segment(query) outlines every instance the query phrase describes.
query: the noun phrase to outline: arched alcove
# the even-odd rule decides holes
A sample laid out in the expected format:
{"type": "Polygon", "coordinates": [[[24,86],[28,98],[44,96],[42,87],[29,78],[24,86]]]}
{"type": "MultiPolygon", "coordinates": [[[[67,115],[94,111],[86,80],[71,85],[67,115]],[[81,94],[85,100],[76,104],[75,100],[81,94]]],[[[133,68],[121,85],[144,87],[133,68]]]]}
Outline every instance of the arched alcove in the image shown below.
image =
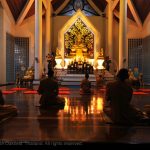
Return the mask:
{"type": "Polygon", "coordinates": [[[76,21],[80,18],[85,25],[88,29],[94,36],[94,55],[93,59],[89,60],[89,61],[93,63],[94,66],[96,63],[96,62],[98,55],[98,51],[100,50],[101,46],[101,36],[99,32],[98,32],[94,26],[84,14],[81,10],[78,10],[75,15],[71,17],[69,21],[67,22],[66,23],[59,32],[58,35],[58,48],[60,51],[61,58],[62,60],[62,64],[61,62],[62,67],[65,67],[65,56],[64,54],[65,50],[64,39],[65,41],[64,37],[65,33],[74,25],[76,21]]]}

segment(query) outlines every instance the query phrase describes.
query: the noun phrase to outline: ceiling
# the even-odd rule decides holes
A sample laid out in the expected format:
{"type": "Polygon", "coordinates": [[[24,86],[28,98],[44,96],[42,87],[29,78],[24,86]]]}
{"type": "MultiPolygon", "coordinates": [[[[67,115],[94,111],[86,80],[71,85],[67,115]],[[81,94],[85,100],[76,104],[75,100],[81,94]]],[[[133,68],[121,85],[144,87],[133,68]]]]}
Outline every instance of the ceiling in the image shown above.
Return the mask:
{"type": "MultiPolygon", "coordinates": [[[[134,5],[135,8],[140,18],[142,23],[144,23],[144,22],[150,11],[150,0],[131,0],[134,5]]],[[[16,22],[22,10],[28,1],[29,0],[6,0],[10,9],[15,20],[16,22]]],[[[107,1],[105,0],[92,0],[94,4],[98,7],[100,11],[104,12],[105,9],[107,5],[107,1]]],[[[62,5],[65,0],[52,0],[52,6],[54,11],[55,11],[62,5]]],[[[35,5],[35,3],[33,3],[30,9],[25,18],[27,18],[33,15],[34,15],[35,11],[34,9],[35,5]]],[[[132,19],[134,22],[134,19],[130,10],[128,6],[128,15],[127,13],[128,18],[132,19]]],[[[119,2],[115,9],[118,11],[119,11],[119,2]]],[[[44,5],[43,8],[44,10],[44,5]]]]}

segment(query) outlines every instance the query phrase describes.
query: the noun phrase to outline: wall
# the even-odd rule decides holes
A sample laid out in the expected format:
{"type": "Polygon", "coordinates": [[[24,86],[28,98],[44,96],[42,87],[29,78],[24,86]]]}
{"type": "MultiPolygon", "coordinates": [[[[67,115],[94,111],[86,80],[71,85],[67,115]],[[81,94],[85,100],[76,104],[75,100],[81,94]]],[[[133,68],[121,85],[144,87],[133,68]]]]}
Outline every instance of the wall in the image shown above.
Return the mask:
{"type": "Polygon", "coordinates": [[[143,29],[142,28],[140,29],[135,22],[134,22],[129,19],[128,18],[127,27],[127,37],[128,39],[135,38],[142,38],[143,36],[143,29]]]}
{"type": "Polygon", "coordinates": [[[30,42],[29,43],[29,66],[33,65],[34,59],[34,47],[35,49],[34,44],[34,37],[35,29],[34,24],[35,26],[35,21],[34,16],[33,16],[29,18],[24,21],[20,26],[16,26],[15,29],[15,36],[18,37],[28,37],[30,42]]]}
{"type": "MultiPolygon", "coordinates": [[[[53,33],[52,37],[53,41],[52,44],[53,42],[52,50],[55,51],[58,45],[58,33],[64,25],[71,17],[67,16],[58,16],[54,17],[52,21],[53,21],[53,30],[52,28],[53,33]]],[[[88,17],[89,20],[100,33],[101,37],[101,45],[105,50],[105,25],[106,27],[105,22],[105,18],[94,16],[90,17],[88,17]]]]}
{"type": "Polygon", "coordinates": [[[143,77],[145,82],[150,84],[150,69],[149,65],[150,63],[150,35],[146,37],[143,39],[143,49],[144,53],[143,68],[143,77]]]}
{"type": "Polygon", "coordinates": [[[150,12],[146,19],[143,25],[143,38],[144,38],[150,35],[150,12]]]}
{"type": "Polygon", "coordinates": [[[0,41],[0,46],[1,44],[0,49],[1,54],[0,57],[0,70],[4,70],[0,73],[0,83],[6,83],[6,33],[8,33],[12,35],[14,35],[14,27],[13,22],[12,24],[8,16],[7,15],[6,11],[3,9],[1,5],[0,6],[0,38],[1,36],[0,41]]]}
{"type": "MultiPolygon", "coordinates": [[[[0,53],[1,51],[2,55],[0,55],[0,70],[3,70],[3,64],[2,66],[4,59],[3,61],[4,57],[2,56],[4,56],[4,52],[3,47],[4,47],[3,40],[4,40],[3,35],[3,30],[4,26],[3,25],[3,10],[0,2],[0,53]]],[[[0,84],[2,84],[4,79],[3,74],[1,71],[0,76],[0,84]]]]}

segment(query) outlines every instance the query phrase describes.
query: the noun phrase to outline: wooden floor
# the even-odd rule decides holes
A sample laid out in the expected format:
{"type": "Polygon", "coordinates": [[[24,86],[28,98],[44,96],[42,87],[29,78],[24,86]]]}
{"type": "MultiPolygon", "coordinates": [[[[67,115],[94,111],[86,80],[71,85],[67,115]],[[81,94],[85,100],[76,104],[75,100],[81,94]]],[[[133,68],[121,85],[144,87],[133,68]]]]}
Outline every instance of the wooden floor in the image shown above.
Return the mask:
{"type": "MultiPolygon", "coordinates": [[[[103,112],[104,98],[105,94],[104,90],[100,91],[93,88],[94,92],[93,95],[83,96],[79,95],[79,86],[67,87],[69,92],[65,96],[62,92],[62,95],[58,95],[65,98],[65,107],[62,109],[52,109],[48,111],[41,111],[38,106],[39,106],[39,100],[40,96],[37,94],[24,94],[23,91],[16,91],[15,93],[4,95],[5,103],[8,104],[16,105],[18,109],[18,115],[10,119],[4,121],[0,123],[0,141],[4,143],[11,142],[18,144],[29,144],[34,143],[38,144],[61,145],[69,144],[76,145],[92,144],[101,143],[129,143],[133,144],[140,143],[150,143],[150,126],[138,126],[132,127],[114,126],[108,123],[109,121],[103,112]]],[[[145,104],[150,104],[150,93],[146,95],[133,95],[133,104],[143,110],[145,104]]],[[[7,86],[5,87],[0,87],[0,89],[4,90],[8,90],[12,88],[12,86],[7,86]]],[[[37,85],[32,88],[37,90],[37,85]]]]}

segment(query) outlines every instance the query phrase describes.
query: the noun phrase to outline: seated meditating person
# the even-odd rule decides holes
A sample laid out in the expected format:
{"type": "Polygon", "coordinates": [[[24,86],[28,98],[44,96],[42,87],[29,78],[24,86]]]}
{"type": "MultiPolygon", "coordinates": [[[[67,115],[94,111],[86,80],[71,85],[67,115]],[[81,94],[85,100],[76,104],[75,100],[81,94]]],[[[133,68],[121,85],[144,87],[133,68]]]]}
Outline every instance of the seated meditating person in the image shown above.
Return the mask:
{"type": "Polygon", "coordinates": [[[4,105],[4,100],[3,95],[1,89],[0,91],[0,105],[4,105]]]}
{"type": "Polygon", "coordinates": [[[1,118],[0,116],[0,121],[3,119],[11,117],[17,114],[17,110],[16,106],[12,105],[5,105],[5,103],[2,91],[0,89],[0,114],[1,118]]]}
{"type": "Polygon", "coordinates": [[[96,88],[103,88],[104,84],[104,77],[100,74],[96,79],[96,88]]]}
{"type": "Polygon", "coordinates": [[[127,80],[128,80],[129,77],[128,70],[123,68],[124,69],[120,69],[117,75],[117,77],[116,81],[108,83],[106,87],[106,103],[109,102],[109,105],[110,109],[105,109],[108,107],[104,107],[104,112],[112,119],[113,123],[117,124],[126,125],[133,125],[137,123],[146,123],[146,120],[148,124],[149,122],[149,118],[141,111],[137,108],[131,105],[132,95],[133,95],[133,91],[132,87],[127,80]]]}
{"type": "Polygon", "coordinates": [[[40,95],[41,95],[40,102],[40,107],[43,108],[48,108],[50,106],[54,106],[54,105],[59,107],[60,106],[61,106],[65,104],[65,102],[64,98],[58,97],[59,88],[58,86],[58,82],[54,77],[54,72],[53,70],[49,70],[48,73],[48,78],[46,78],[40,81],[40,84],[38,90],[37,90],[40,95]]]}
{"type": "Polygon", "coordinates": [[[83,94],[90,94],[91,92],[91,82],[87,79],[89,78],[89,74],[87,72],[85,75],[85,79],[82,80],[80,86],[80,93],[83,94]]]}

